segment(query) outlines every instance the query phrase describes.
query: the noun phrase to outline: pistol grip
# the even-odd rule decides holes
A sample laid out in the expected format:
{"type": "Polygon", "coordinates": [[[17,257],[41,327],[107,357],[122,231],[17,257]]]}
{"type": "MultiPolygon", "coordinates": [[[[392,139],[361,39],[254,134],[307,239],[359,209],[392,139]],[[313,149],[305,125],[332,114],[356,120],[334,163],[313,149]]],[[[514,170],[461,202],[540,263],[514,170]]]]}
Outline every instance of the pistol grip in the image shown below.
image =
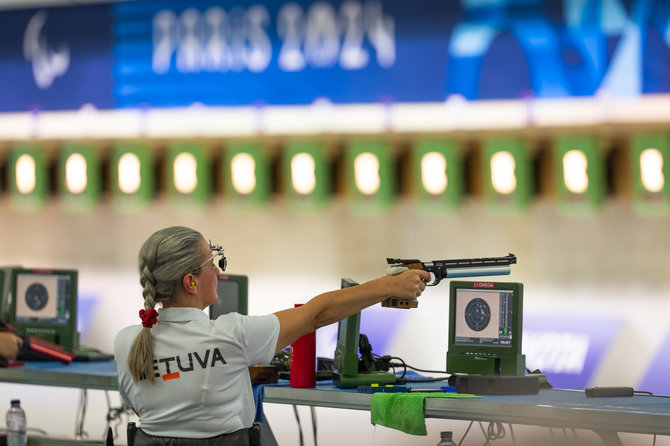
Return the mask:
{"type": "Polygon", "coordinates": [[[406,309],[414,308],[418,307],[418,300],[408,300],[391,297],[381,302],[382,307],[406,309]]]}
{"type": "Polygon", "coordinates": [[[394,275],[399,274],[410,269],[405,266],[399,265],[391,265],[393,266],[388,266],[387,269],[386,274],[389,275],[394,275]]]}

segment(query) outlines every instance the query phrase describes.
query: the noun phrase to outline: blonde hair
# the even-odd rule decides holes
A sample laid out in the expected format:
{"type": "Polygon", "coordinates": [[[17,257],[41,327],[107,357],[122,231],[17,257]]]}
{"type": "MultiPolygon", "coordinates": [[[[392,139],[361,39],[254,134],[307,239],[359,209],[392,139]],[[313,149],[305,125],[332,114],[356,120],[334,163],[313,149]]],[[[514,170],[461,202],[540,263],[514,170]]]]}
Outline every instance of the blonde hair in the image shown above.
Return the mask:
{"type": "MultiPolygon", "coordinates": [[[[157,303],[168,302],[179,288],[184,275],[194,272],[202,259],[202,253],[198,250],[198,245],[204,237],[197,231],[183,226],[175,226],[162,229],[151,235],[142,246],[139,253],[139,265],[140,283],[143,287],[144,309],[148,311],[154,308],[157,303]]],[[[155,380],[153,366],[153,349],[150,328],[143,327],[131,346],[128,359],[128,367],[135,382],[146,378],[153,384],[155,380]]]]}

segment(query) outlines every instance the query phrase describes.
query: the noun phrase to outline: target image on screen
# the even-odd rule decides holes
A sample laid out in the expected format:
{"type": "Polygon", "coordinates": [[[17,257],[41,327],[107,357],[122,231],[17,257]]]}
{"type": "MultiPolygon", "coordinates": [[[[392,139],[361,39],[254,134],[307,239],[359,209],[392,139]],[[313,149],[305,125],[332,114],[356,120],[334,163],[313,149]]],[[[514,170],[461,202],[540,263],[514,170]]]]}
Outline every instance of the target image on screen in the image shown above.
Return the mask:
{"type": "Polygon", "coordinates": [[[513,333],[513,292],[508,290],[494,290],[466,289],[456,289],[456,297],[455,334],[454,343],[464,345],[511,346],[513,333]]]}
{"type": "Polygon", "coordinates": [[[15,322],[39,322],[57,324],[67,324],[70,319],[70,277],[65,275],[43,274],[24,273],[16,275],[16,303],[15,322]]]}

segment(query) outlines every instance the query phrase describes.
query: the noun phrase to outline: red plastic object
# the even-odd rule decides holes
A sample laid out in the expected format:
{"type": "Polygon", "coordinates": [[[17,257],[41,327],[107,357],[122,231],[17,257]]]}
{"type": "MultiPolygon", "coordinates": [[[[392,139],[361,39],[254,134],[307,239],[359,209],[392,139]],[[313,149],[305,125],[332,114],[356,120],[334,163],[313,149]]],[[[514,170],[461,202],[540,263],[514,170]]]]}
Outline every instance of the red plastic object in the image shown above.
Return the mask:
{"type": "MultiPolygon", "coordinates": [[[[290,387],[299,388],[308,388],[315,387],[316,383],[316,332],[311,332],[299,338],[291,345],[290,366],[290,387]]],[[[295,304],[296,308],[303,304],[295,304]]]]}

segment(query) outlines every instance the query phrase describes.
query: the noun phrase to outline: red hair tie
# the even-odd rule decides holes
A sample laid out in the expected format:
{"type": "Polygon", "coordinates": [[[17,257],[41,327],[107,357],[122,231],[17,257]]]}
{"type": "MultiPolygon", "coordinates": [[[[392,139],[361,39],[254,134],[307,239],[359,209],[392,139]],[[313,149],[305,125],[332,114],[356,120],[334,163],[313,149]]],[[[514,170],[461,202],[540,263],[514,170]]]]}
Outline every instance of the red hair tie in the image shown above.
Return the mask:
{"type": "Polygon", "coordinates": [[[158,312],[154,309],[146,310],[142,309],[138,311],[142,322],[143,327],[150,328],[157,323],[158,312]]]}

